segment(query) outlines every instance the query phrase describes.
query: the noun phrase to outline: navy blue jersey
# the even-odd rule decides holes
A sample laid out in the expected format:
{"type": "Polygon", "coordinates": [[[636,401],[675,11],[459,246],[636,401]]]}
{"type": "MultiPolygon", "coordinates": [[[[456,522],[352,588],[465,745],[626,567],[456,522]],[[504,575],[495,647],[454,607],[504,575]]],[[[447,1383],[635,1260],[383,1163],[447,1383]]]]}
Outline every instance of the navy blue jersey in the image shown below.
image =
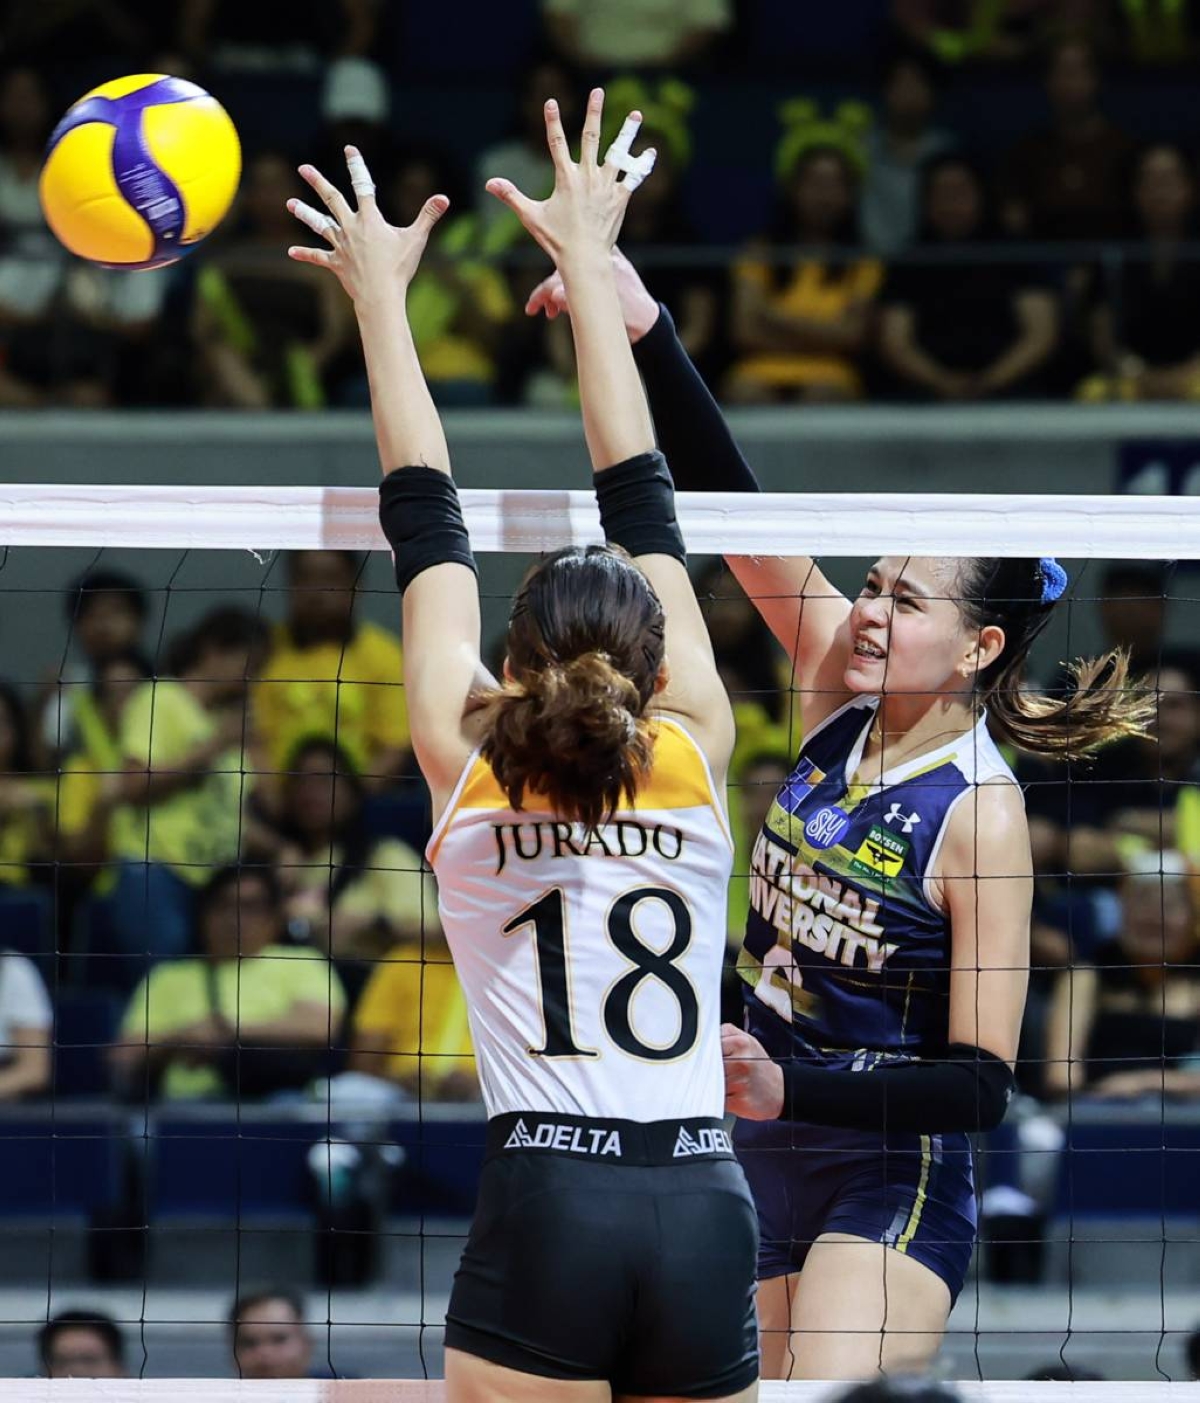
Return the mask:
{"type": "Polygon", "coordinates": [[[747,1026],[773,1056],[801,1055],[828,1066],[865,1071],[882,1063],[942,1054],[947,1046],[950,951],[949,920],[938,904],[930,878],[952,812],[981,783],[1012,774],[982,721],[950,744],[885,770],[879,786],[848,785],[859,764],[878,705],[876,698],[861,698],[844,705],[811,732],[770,810],[752,855],[747,933],[738,964],[745,986],[747,1026]]]}

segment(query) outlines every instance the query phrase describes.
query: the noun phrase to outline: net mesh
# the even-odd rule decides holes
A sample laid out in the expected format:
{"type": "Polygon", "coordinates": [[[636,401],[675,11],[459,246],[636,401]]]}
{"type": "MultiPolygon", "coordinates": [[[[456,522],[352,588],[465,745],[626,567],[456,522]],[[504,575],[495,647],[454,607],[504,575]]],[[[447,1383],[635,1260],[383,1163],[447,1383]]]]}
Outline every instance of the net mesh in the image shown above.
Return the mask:
{"type": "MultiPolygon", "coordinates": [[[[131,1372],[148,1382],[233,1372],[227,1319],[234,1299],[284,1282],[303,1293],[314,1370],[341,1375],[437,1379],[445,1304],[472,1205],[484,1137],[463,1008],[436,922],[436,896],[420,856],[430,817],[405,730],[395,634],[398,610],[369,490],[0,488],[8,753],[0,768],[0,942],[29,962],[2,961],[3,1039],[18,1046],[0,1077],[5,1189],[0,1198],[0,1377],[30,1372],[37,1329],[64,1308],[102,1309],[122,1324],[131,1372]],[[201,927],[235,942],[220,975],[194,973],[201,927]],[[222,1013],[231,997],[242,1018],[235,1037],[222,1013]],[[207,885],[226,866],[242,879],[207,885]],[[237,956],[248,939],[266,953],[237,956]]],[[[1200,859],[1200,707],[1195,666],[1197,501],[1184,498],[853,497],[684,498],[679,517],[695,556],[769,551],[783,538],[820,553],[835,584],[853,594],[872,555],[1062,555],[1072,579],[1069,597],[1033,657],[1030,682],[1053,685],[1061,662],[1123,635],[1157,693],[1159,745],[1099,768],[1023,769],[1037,862],[1032,991],[1018,1068],[1023,1092],[1002,1129],[980,1144],[981,1242],[941,1353],[946,1377],[989,1381],[967,1397],[1007,1398],[1001,1381],[1050,1365],[1157,1383],[1188,1378],[1184,1344],[1194,1327],[1200,1087],[1193,868],[1200,859]],[[1115,1042],[1098,1052],[1074,1045],[1064,1080],[1051,1050],[1063,1005],[1070,1023],[1098,969],[1108,981],[1115,1042]],[[1120,953],[1135,924],[1142,954],[1120,953]]],[[[729,574],[699,558],[697,580],[740,727],[730,798],[741,841],[729,912],[732,937],[749,905],[749,837],[792,762],[801,736],[781,657],[729,574]]],[[[465,492],[469,527],[484,560],[485,633],[494,655],[514,584],[534,551],[599,537],[588,493],[465,492]]],[[[312,1397],[370,1398],[375,1384],[313,1385],[312,1397]]],[[[822,1397],[813,1387],[764,1385],[764,1398],[822,1397]]],[[[32,1384],[5,1384],[6,1397],[58,1397],[32,1384]]],[[[163,1396],[237,1397],[197,1383],[163,1396]]]]}

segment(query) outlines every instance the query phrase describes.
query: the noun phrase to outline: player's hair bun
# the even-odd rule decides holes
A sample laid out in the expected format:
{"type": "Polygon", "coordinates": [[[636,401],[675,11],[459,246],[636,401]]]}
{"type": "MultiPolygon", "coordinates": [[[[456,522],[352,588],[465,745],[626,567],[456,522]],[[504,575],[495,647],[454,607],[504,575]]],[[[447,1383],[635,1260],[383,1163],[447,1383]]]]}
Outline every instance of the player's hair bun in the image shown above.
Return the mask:
{"type": "Polygon", "coordinates": [[[491,702],[492,716],[485,753],[501,786],[515,808],[544,806],[554,813],[592,828],[607,820],[625,795],[633,794],[650,766],[651,748],[637,687],[604,652],[590,651],[564,663],[554,663],[507,684],[491,702]]]}
{"type": "Polygon", "coordinates": [[[648,579],[620,548],[590,546],[557,551],[532,568],[515,600],[508,630],[507,683],[482,700],[486,715],[482,751],[514,809],[540,808],[593,829],[607,820],[622,802],[630,802],[650,769],[652,749],[647,715],[664,659],[664,614],[648,579]]]}

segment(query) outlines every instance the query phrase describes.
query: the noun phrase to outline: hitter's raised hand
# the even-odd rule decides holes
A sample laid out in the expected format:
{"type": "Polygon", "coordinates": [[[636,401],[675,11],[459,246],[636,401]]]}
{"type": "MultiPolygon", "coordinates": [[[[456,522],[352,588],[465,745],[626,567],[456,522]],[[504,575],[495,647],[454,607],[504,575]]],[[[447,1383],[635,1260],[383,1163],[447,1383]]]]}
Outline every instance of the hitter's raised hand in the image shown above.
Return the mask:
{"type": "MultiPolygon", "coordinates": [[[[659,304],[649,292],[635,268],[618,248],[614,247],[611,254],[612,270],[622,314],[631,344],[636,344],[653,326],[659,315],[659,304]]],[[[570,314],[569,297],[561,275],[557,270],[533,288],[525,305],[525,314],[535,317],[542,312],[549,321],[561,314],[570,314]]]]}

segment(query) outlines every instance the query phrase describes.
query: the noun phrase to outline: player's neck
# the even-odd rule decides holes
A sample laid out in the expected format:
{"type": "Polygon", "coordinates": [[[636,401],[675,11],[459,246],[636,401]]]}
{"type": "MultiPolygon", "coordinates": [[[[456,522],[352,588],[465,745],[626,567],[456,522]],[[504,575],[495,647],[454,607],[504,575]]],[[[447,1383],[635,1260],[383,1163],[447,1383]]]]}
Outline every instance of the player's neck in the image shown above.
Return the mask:
{"type": "Polygon", "coordinates": [[[957,699],[941,698],[917,699],[894,696],[883,698],[870,728],[862,759],[864,764],[875,761],[884,769],[890,769],[945,745],[974,728],[978,718],[971,705],[957,699]]]}

